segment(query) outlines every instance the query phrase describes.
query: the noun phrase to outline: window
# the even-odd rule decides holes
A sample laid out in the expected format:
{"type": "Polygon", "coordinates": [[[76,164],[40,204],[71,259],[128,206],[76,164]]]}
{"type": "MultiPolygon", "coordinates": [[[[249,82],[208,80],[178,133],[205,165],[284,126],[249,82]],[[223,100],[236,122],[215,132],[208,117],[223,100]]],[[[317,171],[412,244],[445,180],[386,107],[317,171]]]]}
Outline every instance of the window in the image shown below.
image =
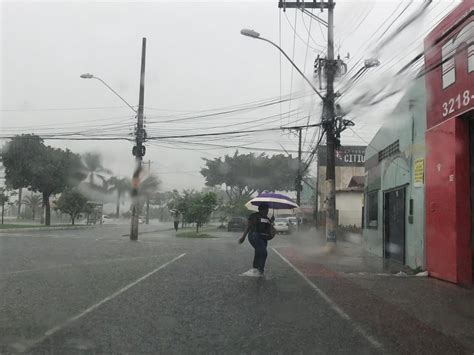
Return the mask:
{"type": "Polygon", "coordinates": [[[396,141],[385,148],[378,153],[378,158],[379,162],[386,158],[387,158],[400,152],[399,147],[399,140],[396,141]]]}
{"type": "Polygon", "coordinates": [[[366,222],[367,228],[377,228],[378,226],[378,190],[367,193],[367,197],[366,202],[367,200],[366,211],[366,222]]]}

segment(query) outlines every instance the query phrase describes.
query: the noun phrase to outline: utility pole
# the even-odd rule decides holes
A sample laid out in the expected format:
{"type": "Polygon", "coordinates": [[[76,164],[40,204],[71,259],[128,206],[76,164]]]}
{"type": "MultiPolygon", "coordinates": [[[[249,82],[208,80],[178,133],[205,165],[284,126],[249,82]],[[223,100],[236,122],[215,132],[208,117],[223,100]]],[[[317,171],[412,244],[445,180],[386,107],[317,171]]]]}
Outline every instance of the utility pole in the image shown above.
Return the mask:
{"type": "Polygon", "coordinates": [[[325,99],[323,105],[323,124],[326,131],[327,160],[326,173],[326,190],[327,194],[326,223],[326,241],[332,243],[336,243],[336,213],[335,178],[335,151],[336,147],[335,126],[336,123],[335,114],[334,79],[336,71],[336,67],[337,63],[334,59],[334,4],[333,0],[328,0],[328,46],[327,59],[325,67],[327,82],[325,99]]]}
{"type": "Polygon", "coordinates": [[[285,130],[293,131],[293,130],[298,132],[299,141],[298,146],[298,161],[297,174],[295,180],[296,202],[298,206],[300,206],[302,183],[303,179],[302,176],[305,169],[302,169],[301,163],[302,159],[302,129],[306,127],[310,127],[309,125],[307,126],[282,127],[282,129],[287,129],[285,130]]]}
{"type": "Polygon", "coordinates": [[[136,164],[132,179],[132,208],[131,227],[130,240],[135,241],[138,239],[139,216],[139,203],[138,192],[140,181],[140,176],[142,168],[142,160],[145,153],[145,147],[143,144],[146,138],[146,133],[144,129],[144,92],[145,70],[146,46],[146,38],[142,38],[142,43],[141,68],[140,78],[139,101],[137,116],[136,139],[136,144],[133,148],[132,153],[136,158],[136,164]]]}
{"type": "Polygon", "coordinates": [[[280,0],[278,5],[284,12],[288,8],[292,8],[300,10],[318,21],[322,20],[307,10],[312,9],[328,10],[328,22],[322,24],[328,27],[327,46],[327,57],[324,61],[324,69],[327,81],[326,86],[326,93],[323,99],[323,105],[322,124],[326,134],[327,156],[325,189],[326,193],[326,240],[330,245],[336,242],[336,210],[335,187],[335,152],[337,139],[335,105],[334,80],[336,73],[341,62],[334,59],[334,9],[335,5],[334,0],[320,1],[304,1],[294,0],[292,1],[280,0]]]}
{"type": "Polygon", "coordinates": [[[300,205],[301,201],[302,179],[302,169],[301,165],[302,155],[302,128],[299,128],[298,131],[299,138],[298,149],[298,166],[296,184],[296,201],[297,205],[301,207],[300,205]]]}

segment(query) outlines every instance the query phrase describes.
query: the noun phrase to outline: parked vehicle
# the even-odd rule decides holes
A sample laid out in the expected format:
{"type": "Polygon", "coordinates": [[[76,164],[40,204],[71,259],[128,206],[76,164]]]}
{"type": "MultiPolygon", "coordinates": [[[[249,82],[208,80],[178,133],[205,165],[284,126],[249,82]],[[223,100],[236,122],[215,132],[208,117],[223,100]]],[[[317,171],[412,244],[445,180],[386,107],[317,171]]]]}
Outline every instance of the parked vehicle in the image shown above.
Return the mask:
{"type": "Polygon", "coordinates": [[[274,227],[278,234],[279,233],[291,233],[290,223],[288,219],[289,218],[284,217],[286,218],[278,217],[280,218],[276,218],[274,222],[274,227]]]}
{"type": "Polygon", "coordinates": [[[290,224],[296,228],[297,228],[298,224],[298,221],[297,217],[288,217],[288,220],[290,224]]]}
{"type": "Polygon", "coordinates": [[[232,231],[244,231],[247,226],[247,219],[244,217],[232,217],[228,223],[228,225],[227,229],[229,232],[232,231]]]}
{"type": "Polygon", "coordinates": [[[112,223],[112,218],[110,216],[106,215],[102,215],[102,224],[107,224],[112,223]]]}

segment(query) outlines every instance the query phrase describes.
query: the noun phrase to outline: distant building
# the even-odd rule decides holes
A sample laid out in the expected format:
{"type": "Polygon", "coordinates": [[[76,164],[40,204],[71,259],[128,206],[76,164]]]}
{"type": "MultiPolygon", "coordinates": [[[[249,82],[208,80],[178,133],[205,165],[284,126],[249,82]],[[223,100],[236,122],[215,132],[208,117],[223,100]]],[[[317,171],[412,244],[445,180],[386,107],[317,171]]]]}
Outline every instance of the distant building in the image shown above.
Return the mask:
{"type": "MultiPolygon", "coordinates": [[[[338,219],[338,225],[343,226],[349,226],[362,227],[363,199],[363,183],[365,155],[366,146],[342,146],[336,153],[336,179],[335,183],[336,191],[336,207],[338,219]]],[[[326,175],[326,146],[321,146],[318,150],[318,173],[317,182],[318,200],[317,207],[318,223],[321,227],[325,222],[325,216],[327,193],[327,189],[325,185],[326,175]]]]}

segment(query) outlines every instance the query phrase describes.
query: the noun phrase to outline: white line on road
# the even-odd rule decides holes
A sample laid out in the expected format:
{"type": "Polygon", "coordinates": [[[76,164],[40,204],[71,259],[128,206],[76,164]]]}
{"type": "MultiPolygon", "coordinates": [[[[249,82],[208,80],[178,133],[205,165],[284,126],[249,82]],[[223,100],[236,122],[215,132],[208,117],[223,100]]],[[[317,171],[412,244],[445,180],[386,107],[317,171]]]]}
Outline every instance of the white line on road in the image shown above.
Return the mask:
{"type": "Polygon", "coordinates": [[[284,261],[299,275],[305,280],[307,284],[321,296],[328,304],[340,317],[346,320],[351,323],[352,327],[368,341],[372,345],[376,348],[382,350],[382,344],[369,334],[354,321],[352,320],[350,316],[339,307],[328,295],[317,286],[302,272],[298,269],[287,259],[274,248],[270,248],[284,261]]]}
{"type": "Polygon", "coordinates": [[[68,319],[62,323],[46,331],[42,337],[30,343],[26,346],[20,348],[17,346],[16,348],[22,352],[27,352],[33,347],[64,328],[74,322],[98,308],[105,303],[115,298],[128,290],[142,281],[146,279],[174,262],[178,260],[186,255],[186,253],[183,253],[148,273],[131,283],[95,304],[91,306],[77,315],[72,317],[68,319]]]}
{"type": "Polygon", "coordinates": [[[61,264],[48,266],[40,268],[25,269],[21,270],[5,272],[1,272],[0,276],[8,275],[12,275],[38,272],[50,270],[84,266],[95,265],[124,261],[128,261],[142,259],[153,258],[163,256],[165,255],[163,254],[159,255],[155,255],[135,257],[112,258],[82,263],[72,264],[61,264]]]}

